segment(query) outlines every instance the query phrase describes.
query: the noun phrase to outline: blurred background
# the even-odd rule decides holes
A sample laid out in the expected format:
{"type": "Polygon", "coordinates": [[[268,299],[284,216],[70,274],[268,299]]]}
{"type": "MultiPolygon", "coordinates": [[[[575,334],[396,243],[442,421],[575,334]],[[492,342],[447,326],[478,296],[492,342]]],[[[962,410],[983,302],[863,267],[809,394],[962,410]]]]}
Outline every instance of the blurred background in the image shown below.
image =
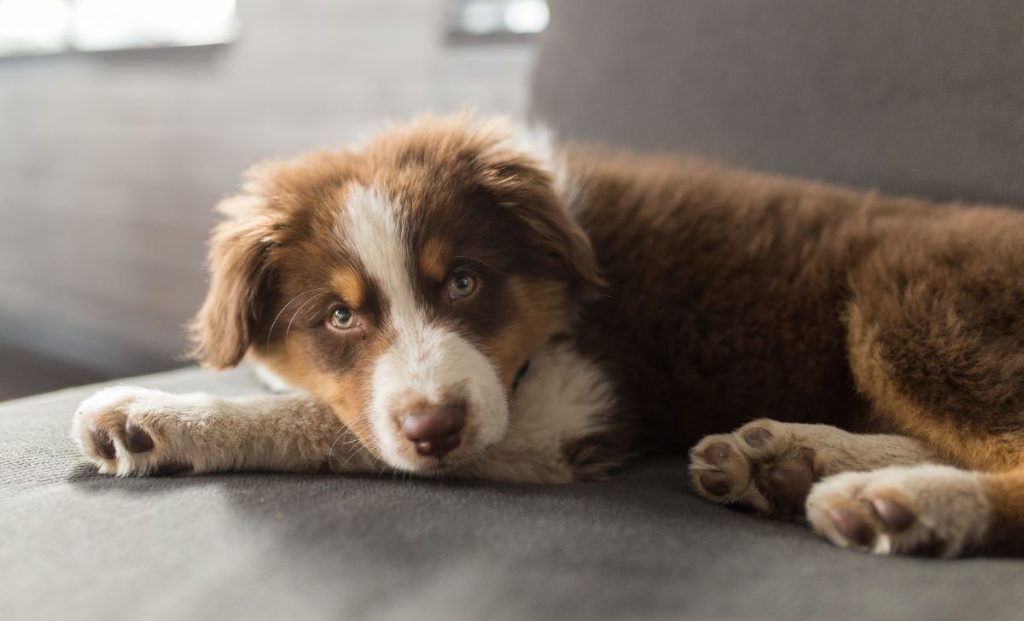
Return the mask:
{"type": "Polygon", "coordinates": [[[261,158],[293,154],[314,147],[338,145],[360,137],[379,121],[472,106],[480,112],[524,116],[536,36],[548,23],[548,8],[542,0],[243,0],[0,0],[0,303],[0,400],[66,386],[182,366],[182,327],[200,303],[205,290],[205,243],[217,199],[235,188],[242,170],[261,158]]]}

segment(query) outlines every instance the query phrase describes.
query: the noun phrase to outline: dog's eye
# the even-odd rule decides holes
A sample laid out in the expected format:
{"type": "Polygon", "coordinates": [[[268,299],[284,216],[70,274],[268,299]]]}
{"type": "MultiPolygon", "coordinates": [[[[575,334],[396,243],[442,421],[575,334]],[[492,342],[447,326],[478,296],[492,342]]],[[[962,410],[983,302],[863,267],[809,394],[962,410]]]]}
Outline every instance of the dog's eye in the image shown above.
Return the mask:
{"type": "Polygon", "coordinates": [[[473,295],[479,289],[479,284],[476,277],[466,272],[457,272],[449,278],[448,295],[450,299],[466,298],[473,295]]]}
{"type": "Polygon", "coordinates": [[[343,330],[349,329],[355,325],[355,317],[349,308],[336,308],[331,313],[329,317],[329,322],[330,326],[336,329],[343,330]]]}

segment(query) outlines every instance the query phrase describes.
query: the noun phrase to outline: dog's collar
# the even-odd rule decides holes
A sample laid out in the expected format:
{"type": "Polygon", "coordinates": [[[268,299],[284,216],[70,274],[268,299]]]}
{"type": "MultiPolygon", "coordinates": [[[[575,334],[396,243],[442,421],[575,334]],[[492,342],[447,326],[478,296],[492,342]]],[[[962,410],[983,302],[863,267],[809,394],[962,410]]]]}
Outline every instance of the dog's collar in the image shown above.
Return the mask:
{"type": "Polygon", "coordinates": [[[512,389],[513,393],[519,386],[522,380],[527,373],[529,369],[530,365],[530,360],[527,360],[518,370],[513,381],[512,389]]]}

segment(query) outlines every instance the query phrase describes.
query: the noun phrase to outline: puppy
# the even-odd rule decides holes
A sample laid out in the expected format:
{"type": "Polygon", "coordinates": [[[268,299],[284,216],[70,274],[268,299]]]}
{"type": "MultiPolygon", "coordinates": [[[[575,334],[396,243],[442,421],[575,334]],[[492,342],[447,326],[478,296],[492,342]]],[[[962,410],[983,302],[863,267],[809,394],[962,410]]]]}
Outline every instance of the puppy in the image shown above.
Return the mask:
{"type": "Polygon", "coordinates": [[[710,501],[781,518],[806,519],[816,532],[840,546],[877,553],[958,555],[1005,550],[1024,533],[1024,214],[997,207],[940,205],[737,171],[689,158],[641,157],[567,145],[557,149],[509,123],[458,118],[425,119],[385,132],[362,146],[262,164],[250,170],[240,193],[222,200],[211,244],[209,293],[191,328],[196,358],[214,370],[234,366],[247,356],[293,388],[282,394],[231,399],[121,387],[104,390],[83,402],[74,419],[73,436],[102,473],[122,476],[236,470],[365,472],[383,470],[557,484],[596,478],[648,451],[689,452],[694,490],[710,501]]]}

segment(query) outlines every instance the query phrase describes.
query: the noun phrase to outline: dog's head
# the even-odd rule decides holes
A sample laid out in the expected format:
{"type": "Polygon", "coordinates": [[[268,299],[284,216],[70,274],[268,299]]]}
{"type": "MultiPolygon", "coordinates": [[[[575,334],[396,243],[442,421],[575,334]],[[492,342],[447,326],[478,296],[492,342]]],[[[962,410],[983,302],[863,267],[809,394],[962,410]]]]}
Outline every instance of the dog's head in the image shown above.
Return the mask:
{"type": "Polygon", "coordinates": [[[475,124],[462,117],[424,120],[383,133],[358,149],[313,154],[290,161],[266,163],[252,169],[240,194],[225,199],[218,207],[224,218],[212,234],[210,291],[192,327],[196,355],[205,365],[219,369],[237,364],[248,351],[288,381],[329,405],[369,451],[395,468],[419,472],[439,471],[468,461],[502,438],[508,425],[510,399],[518,375],[532,354],[564,326],[576,303],[601,286],[590,242],[568,215],[545,158],[518,147],[514,128],[502,123],[475,124]]]}

